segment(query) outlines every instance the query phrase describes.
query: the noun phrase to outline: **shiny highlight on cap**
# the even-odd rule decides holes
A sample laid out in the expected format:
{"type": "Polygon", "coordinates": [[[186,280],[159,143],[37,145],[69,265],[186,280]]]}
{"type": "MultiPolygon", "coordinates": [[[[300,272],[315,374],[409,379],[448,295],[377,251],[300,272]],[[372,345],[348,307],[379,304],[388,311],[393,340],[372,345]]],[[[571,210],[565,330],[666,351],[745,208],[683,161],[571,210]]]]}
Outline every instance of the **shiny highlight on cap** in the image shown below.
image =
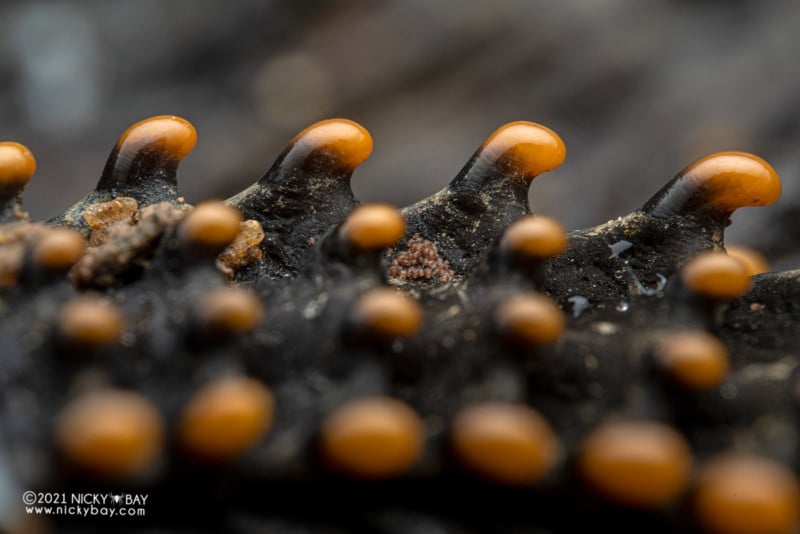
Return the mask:
{"type": "Polygon", "coordinates": [[[185,408],[180,420],[179,437],[181,443],[188,451],[204,459],[223,461],[234,459],[248,450],[270,429],[274,415],[274,398],[269,389],[258,381],[247,377],[231,377],[219,379],[208,384],[196,392],[185,408]]]}
{"type": "Polygon", "coordinates": [[[746,266],[738,259],[723,252],[709,251],[701,253],[688,261],[681,270],[681,278],[686,287],[698,294],[714,299],[731,299],[741,296],[751,287],[751,276],[746,266]]]}
{"type": "Polygon", "coordinates": [[[396,477],[408,471],[421,455],[425,436],[423,423],[415,411],[401,401],[386,397],[365,397],[351,402],[341,407],[326,418],[320,431],[319,442],[321,455],[330,468],[352,477],[364,479],[387,479],[396,477]]]}
{"type": "Polygon", "coordinates": [[[405,219],[397,208],[388,204],[363,204],[350,213],[339,229],[339,234],[342,239],[359,249],[378,250],[393,246],[404,235],[406,226],[405,219]]]}
{"type": "Polygon", "coordinates": [[[681,435],[670,427],[656,422],[629,421],[604,424],[592,432],[582,443],[577,459],[577,468],[582,477],[597,493],[610,500],[627,506],[643,508],[658,508],[666,506],[673,502],[682,494],[689,480],[692,460],[689,446],[681,435]]]}
{"type": "Polygon", "coordinates": [[[108,389],[87,394],[71,402],[58,417],[55,430],[56,442],[65,459],[74,466],[98,476],[112,478],[128,478],[143,474],[153,468],[161,452],[164,433],[164,423],[157,409],[148,399],[137,393],[122,390],[108,389]]]}
{"type": "Polygon", "coordinates": [[[559,458],[559,442],[549,425],[539,413],[524,405],[500,402],[485,402],[465,408],[457,415],[452,428],[451,443],[455,453],[466,466],[482,476],[499,483],[516,486],[534,483],[546,475],[559,458]]]}

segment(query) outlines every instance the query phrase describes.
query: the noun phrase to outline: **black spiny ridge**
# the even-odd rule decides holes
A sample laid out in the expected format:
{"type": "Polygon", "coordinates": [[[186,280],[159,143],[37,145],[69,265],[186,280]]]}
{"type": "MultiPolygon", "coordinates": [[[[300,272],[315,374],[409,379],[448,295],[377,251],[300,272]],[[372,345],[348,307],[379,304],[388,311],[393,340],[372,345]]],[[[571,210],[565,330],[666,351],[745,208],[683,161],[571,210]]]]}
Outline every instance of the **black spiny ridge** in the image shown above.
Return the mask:
{"type": "MultiPolygon", "coordinates": [[[[20,491],[147,493],[146,514],[125,521],[125,531],[274,532],[577,532],[599,527],[656,532],[793,532],[797,528],[800,500],[797,478],[797,356],[793,342],[800,334],[797,272],[769,273],[753,251],[725,249],[724,230],[738,207],[769,205],[780,197],[780,179],[767,162],[749,153],[710,154],[683,170],[639,210],[596,227],[568,232],[551,218],[530,212],[527,190],[535,177],[559,167],[567,152],[555,132],[532,122],[512,122],[492,133],[446,189],[407,208],[358,203],[350,188],[350,176],[372,151],[372,137],[362,126],[344,119],[324,120],[298,133],[260,181],[230,199],[189,205],[178,194],[177,167],[195,144],[195,129],[182,118],[160,115],[135,124],[116,143],[95,191],[47,223],[31,222],[21,206],[22,189],[36,168],[32,154],[19,143],[0,142],[0,471],[20,491]]],[[[50,515],[45,526],[56,532],[106,532],[114,519],[50,515]]],[[[32,519],[14,500],[1,528],[21,532],[32,519]]]]}

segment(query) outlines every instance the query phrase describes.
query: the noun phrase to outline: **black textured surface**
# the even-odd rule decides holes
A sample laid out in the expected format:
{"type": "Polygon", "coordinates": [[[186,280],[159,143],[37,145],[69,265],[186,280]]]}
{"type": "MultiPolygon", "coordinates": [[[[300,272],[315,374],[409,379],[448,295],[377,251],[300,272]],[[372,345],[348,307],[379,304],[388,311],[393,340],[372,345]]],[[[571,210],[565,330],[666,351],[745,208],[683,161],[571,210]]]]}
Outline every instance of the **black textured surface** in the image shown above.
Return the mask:
{"type": "MultiPolygon", "coordinates": [[[[272,232],[261,262],[240,277],[263,298],[269,314],[253,332],[230,339],[206,338],[196,327],[194,311],[202,295],[227,283],[214,267],[214,254],[186,247],[176,229],[168,228],[140,277],[108,291],[129,321],[122,343],[95,354],[77,354],[59,345],[52,332],[56,311],[75,291],[65,279],[28,278],[30,266],[19,285],[4,293],[0,337],[0,422],[7,459],[21,487],[69,490],[115,487],[93,483],[62,465],[53,451],[51,429],[55,415],[81,383],[110,384],[139,391],[155,402],[172,429],[184,402],[202,382],[229,373],[247,373],[268,385],[276,396],[277,417],[268,436],[236,464],[217,469],[197,465],[171,446],[160,470],[132,487],[152,495],[148,516],[128,527],[130,532],[190,531],[273,532],[571,532],[603,525],[665,533],[692,528],[684,506],[648,513],[612,506],[587,491],[572,471],[577,442],[601,421],[619,415],[667,422],[684,432],[698,461],[727,449],[748,450],[794,466],[798,461],[795,386],[797,359],[790,341],[799,335],[796,273],[763,274],[750,292],[729,304],[704,304],[682,287],[677,274],[684,262],[702,250],[721,248],[728,215],[654,215],[645,209],[597,227],[571,232],[568,249],[536,269],[522,269],[497,252],[498,241],[508,224],[527,212],[523,181],[490,169],[466,191],[458,177],[447,191],[407,208],[408,230],[436,243],[458,273],[452,284],[406,280],[398,286],[422,302],[426,318],[420,331],[409,339],[380,343],[358,336],[352,325],[353,303],[365,290],[386,283],[385,264],[377,254],[356,254],[343,247],[337,226],[355,204],[346,176],[318,162],[311,168],[282,170],[278,164],[266,175],[288,177],[263,181],[232,202],[272,232]],[[459,408],[482,399],[523,402],[543,413],[561,439],[565,454],[550,476],[535,488],[500,488],[469,475],[452,457],[447,444],[448,425],[459,408]],[[314,443],[321,419],[346,401],[375,393],[404,399],[422,415],[427,431],[425,454],[409,474],[394,482],[353,482],[329,474],[317,460],[314,443]],[[656,334],[683,327],[705,328],[719,336],[732,352],[732,372],[722,387],[700,394],[677,392],[654,373],[650,355],[656,334]],[[524,348],[507,343],[493,325],[492,313],[503,298],[527,289],[545,292],[563,307],[570,318],[567,331],[555,345],[524,348]],[[572,307],[571,297],[585,297],[589,306],[581,311],[572,307]],[[334,183],[333,188],[317,188],[319,181],[334,183]]],[[[86,524],[74,518],[54,521],[66,533],[108,529],[108,520],[86,524]]],[[[153,192],[144,183],[142,199],[153,192]]]]}

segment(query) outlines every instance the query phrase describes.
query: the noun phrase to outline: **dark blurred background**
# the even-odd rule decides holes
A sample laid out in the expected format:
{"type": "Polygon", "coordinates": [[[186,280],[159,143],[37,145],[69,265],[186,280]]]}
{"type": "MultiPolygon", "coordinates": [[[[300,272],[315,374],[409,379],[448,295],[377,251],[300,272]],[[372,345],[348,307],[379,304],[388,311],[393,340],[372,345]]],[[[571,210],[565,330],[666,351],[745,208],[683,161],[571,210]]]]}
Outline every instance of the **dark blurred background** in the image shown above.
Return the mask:
{"type": "Polygon", "coordinates": [[[356,120],[372,131],[375,153],[355,174],[353,186],[360,199],[409,204],[445,186],[485,137],[505,121],[534,120],[554,128],[568,144],[565,166],[532,184],[532,209],[558,217],[570,228],[594,225],[635,209],[682,167],[708,152],[743,149],[766,157],[784,179],[784,197],[775,207],[739,210],[729,234],[732,240],[758,247],[784,268],[800,267],[800,228],[794,222],[800,211],[800,3],[796,0],[753,1],[625,0],[392,0],[374,1],[152,0],[0,1],[0,138],[28,144],[38,160],[37,174],[26,190],[25,204],[35,219],[57,214],[92,188],[118,135],[131,123],[155,114],[179,114],[195,124],[200,142],[178,173],[187,201],[230,196],[262,175],[285,144],[302,128],[320,119],[338,116],[356,120]]]}

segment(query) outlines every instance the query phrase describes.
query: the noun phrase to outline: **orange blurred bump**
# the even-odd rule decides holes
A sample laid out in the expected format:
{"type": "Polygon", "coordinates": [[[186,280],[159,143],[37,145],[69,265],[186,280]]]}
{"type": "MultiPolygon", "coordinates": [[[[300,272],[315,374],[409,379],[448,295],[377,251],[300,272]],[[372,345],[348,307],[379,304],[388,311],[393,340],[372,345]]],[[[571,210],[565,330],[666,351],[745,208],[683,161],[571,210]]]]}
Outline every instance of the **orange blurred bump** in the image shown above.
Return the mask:
{"type": "Polygon", "coordinates": [[[270,428],[274,415],[274,398],[269,389],[257,380],[245,377],[230,377],[216,380],[200,389],[193,397],[183,411],[179,432],[181,442],[186,449],[198,456],[206,459],[223,461],[233,459],[250,449],[270,428]]]}
{"type": "Polygon", "coordinates": [[[524,121],[509,123],[498,128],[483,144],[479,150],[480,157],[488,161],[492,164],[503,164],[522,174],[529,182],[539,175],[559,167],[564,161],[566,154],[566,149],[563,141],[554,131],[540,124],[524,121]]]}
{"type": "Polygon", "coordinates": [[[787,534],[795,532],[800,518],[800,488],[794,475],[790,469],[773,461],[755,456],[730,453],[717,457],[701,469],[693,499],[694,511],[698,520],[707,531],[717,534],[787,534]]]}
{"type": "Polygon", "coordinates": [[[566,248],[568,239],[566,231],[558,222],[549,217],[537,215],[526,215],[509,226],[504,233],[501,242],[501,246],[504,250],[535,258],[546,258],[558,255],[566,248]]]}
{"type": "Polygon", "coordinates": [[[36,169],[36,162],[34,156],[27,147],[19,143],[13,142],[0,142],[0,188],[15,190],[21,189],[30,180],[36,169]]]}
{"type": "Polygon", "coordinates": [[[73,299],[63,306],[58,316],[57,323],[59,331],[63,338],[75,344],[91,347],[99,347],[118,342],[125,328],[125,319],[117,307],[105,299],[87,296],[81,296],[73,299]]]}
{"type": "Polygon", "coordinates": [[[718,386],[725,380],[729,368],[728,351],[724,344],[714,336],[703,331],[687,331],[666,334],[658,341],[656,349],[656,359],[661,368],[666,371],[675,382],[687,388],[696,390],[707,389],[718,386]]]}
{"type": "Polygon", "coordinates": [[[36,264],[49,270],[58,271],[67,270],[79,260],[84,252],[86,244],[82,236],[77,232],[72,230],[56,228],[47,230],[41,238],[33,245],[32,258],[36,264]]]}
{"type": "Polygon", "coordinates": [[[403,402],[388,397],[369,397],[353,401],[340,408],[326,418],[320,431],[320,446],[322,455],[332,468],[354,477],[368,479],[384,479],[399,476],[412,467],[421,454],[424,441],[424,426],[418,415],[403,402]]]}
{"type": "Polygon", "coordinates": [[[370,290],[360,296],[355,304],[354,313],[354,320],[357,325],[385,338],[407,337],[416,333],[422,323],[423,313],[421,306],[412,298],[395,290],[385,287],[378,287],[370,290]]]}
{"type": "Polygon", "coordinates": [[[369,157],[373,148],[373,141],[369,132],[363,126],[353,121],[337,118],[320,121],[306,128],[293,139],[290,145],[306,152],[310,155],[320,151],[328,152],[336,161],[340,165],[351,172],[369,157]]]}
{"type": "Polygon", "coordinates": [[[200,304],[199,317],[204,326],[234,334],[247,332],[256,327],[261,320],[264,312],[262,304],[258,297],[252,292],[241,288],[225,287],[216,290],[204,296],[200,304]]]}
{"type": "Polygon", "coordinates": [[[195,128],[188,120],[172,115],[161,115],[148,118],[133,124],[122,134],[117,142],[116,147],[121,158],[134,158],[144,147],[155,146],[169,154],[172,159],[179,161],[188,155],[196,145],[197,137],[195,128]]]}
{"type": "Polygon", "coordinates": [[[242,220],[241,213],[235,208],[220,202],[205,202],[197,205],[181,224],[181,234],[187,241],[198,244],[213,247],[223,248],[233,241],[239,233],[242,220]]]}
{"type": "Polygon", "coordinates": [[[463,463],[483,476],[500,483],[511,485],[526,485],[540,480],[553,466],[558,459],[559,445],[557,438],[546,421],[535,411],[525,405],[497,402],[486,402],[466,408],[459,413],[454,422],[452,433],[452,447],[463,463]]]}
{"type": "Polygon", "coordinates": [[[683,178],[694,182],[699,189],[707,198],[707,205],[722,211],[733,211],[738,208],[749,206],[764,206],[774,203],[780,197],[782,188],[780,180],[775,170],[763,158],[744,152],[719,152],[700,159],[682,171],[683,178]]]}
{"type": "Polygon", "coordinates": [[[539,345],[553,343],[559,339],[565,327],[565,320],[563,312],[549,297],[536,293],[526,293],[510,297],[502,302],[497,308],[494,316],[496,325],[503,334],[523,344],[539,345]]]}
{"type": "Polygon", "coordinates": [[[361,249],[383,249],[393,245],[405,234],[405,220],[400,211],[393,206],[386,204],[379,204],[366,204],[356,208],[347,218],[340,228],[339,232],[341,237],[346,241],[361,249]]]}
{"type": "Polygon", "coordinates": [[[0,288],[10,288],[16,285],[24,265],[24,259],[25,251],[23,243],[13,243],[0,245],[0,288]]]}
{"type": "Polygon", "coordinates": [[[88,394],[70,403],[57,418],[55,435],[57,443],[66,460],[77,467],[100,476],[112,478],[123,478],[141,474],[153,467],[161,451],[164,432],[164,426],[161,416],[153,404],[139,393],[111,389],[88,394]]]}
{"type": "Polygon", "coordinates": [[[753,276],[770,271],[770,267],[766,258],[760,253],[753,249],[739,246],[729,245],[725,246],[727,254],[738,259],[744,264],[751,276],[753,276]]]}
{"type": "Polygon", "coordinates": [[[681,270],[681,277],[685,285],[694,292],[709,297],[719,299],[733,299],[743,294],[749,289],[751,282],[751,276],[746,266],[738,259],[723,252],[710,251],[701,253],[688,261],[681,270]]]}
{"type": "Polygon", "coordinates": [[[580,473],[593,489],[608,499],[624,505],[645,508],[656,508],[668,505],[680,496],[688,481],[692,461],[689,446],[681,435],[670,427],[659,423],[630,421],[605,424],[594,431],[584,440],[577,457],[577,466],[580,473]]]}

